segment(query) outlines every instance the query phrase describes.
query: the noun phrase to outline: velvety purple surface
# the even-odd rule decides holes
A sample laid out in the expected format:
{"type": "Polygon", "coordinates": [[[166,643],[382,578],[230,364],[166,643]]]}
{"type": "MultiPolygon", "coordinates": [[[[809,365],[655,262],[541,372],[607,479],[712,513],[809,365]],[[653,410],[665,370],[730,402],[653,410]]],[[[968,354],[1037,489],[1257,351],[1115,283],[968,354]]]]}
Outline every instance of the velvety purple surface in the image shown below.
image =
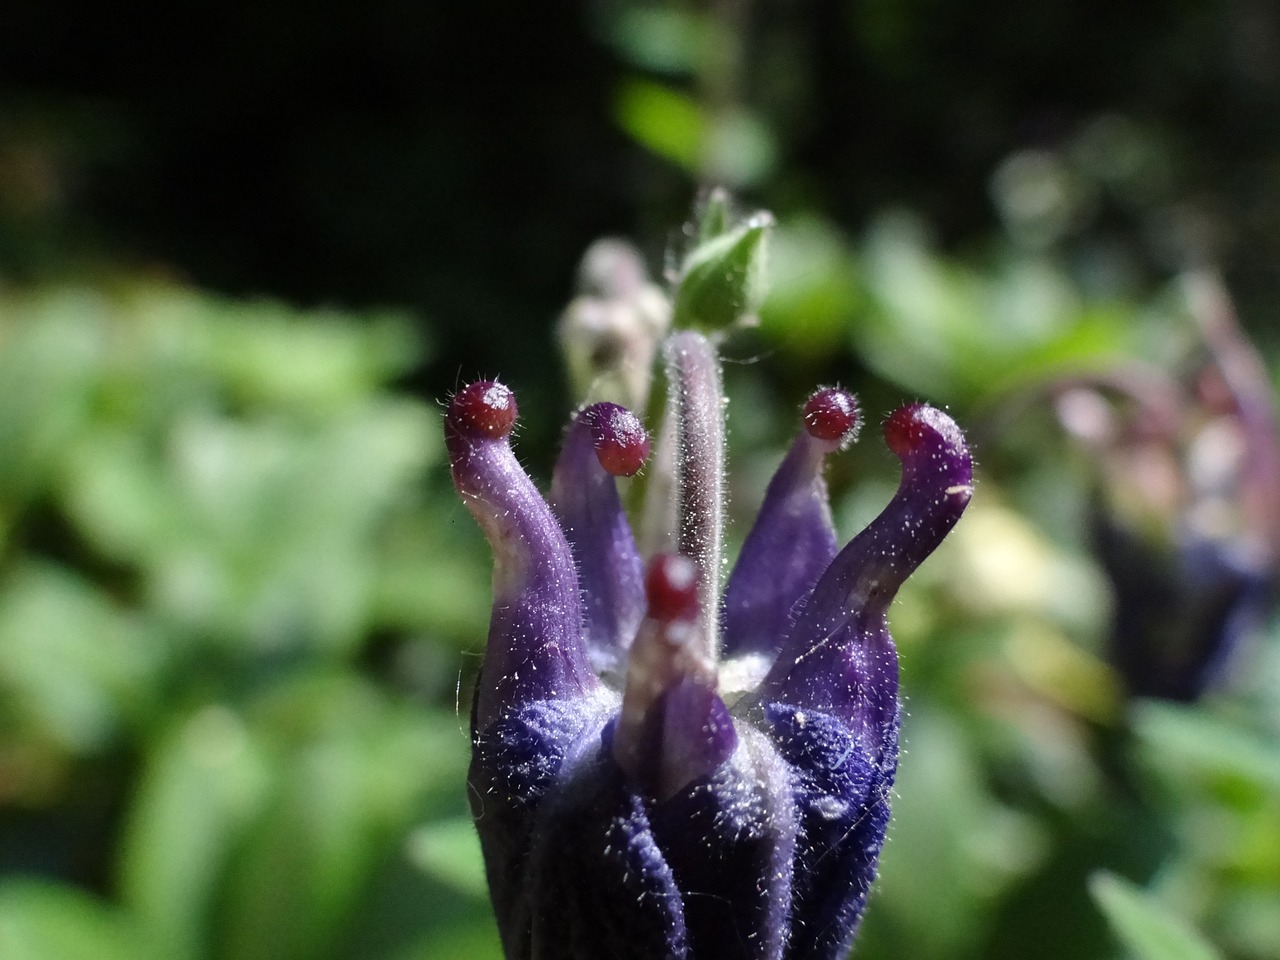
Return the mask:
{"type": "MultiPolygon", "coordinates": [[[[885,438],[903,464],[899,489],[881,514],[838,553],[821,468],[843,439],[801,434],[777,472],[728,586],[723,608],[725,654],[748,653],[771,662],[763,683],[728,708],[717,691],[713,624],[720,596],[706,596],[707,564],[719,567],[718,517],[695,517],[675,536],[698,546],[697,605],[674,613],[661,590],[646,602],[642,562],[609,472],[599,463],[589,408],[571,426],[554,476],[554,515],[510,452],[506,435],[494,437],[447,415],[446,430],[456,486],[489,539],[495,555],[494,608],[473,720],[470,796],[505,952],[509,958],[681,960],[834,960],[848,951],[865,907],[886,829],[899,747],[898,661],[885,614],[899,587],[954,526],[972,494],[972,467],[964,439],[949,416],[918,404],[892,414],[885,438]],[[591,662],[625,668],[625,696],[592,675],[591,662]]],[[[678,515],[687,520],[719,493],[681,490],[680,482],[702,483],[718,457],[723,429],[717,374],[705,383],[715,350],[695,334],[684,333],[676,344],[688,383],[675,389],[679,457],[700,462],[677,464],[678,515]]]]}

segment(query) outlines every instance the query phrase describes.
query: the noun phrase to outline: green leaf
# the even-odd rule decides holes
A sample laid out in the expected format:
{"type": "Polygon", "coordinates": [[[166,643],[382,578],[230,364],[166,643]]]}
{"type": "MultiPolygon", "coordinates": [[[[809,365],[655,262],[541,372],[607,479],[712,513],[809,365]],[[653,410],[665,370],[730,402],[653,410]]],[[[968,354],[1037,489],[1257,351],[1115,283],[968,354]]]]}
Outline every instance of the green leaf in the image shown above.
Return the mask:
{"type": "Polygon", "coordinates": [[[353,676],[312,677],[278,690],[251,719],[251,726],[274,753],[272,768],[276,783],[258,818],[246,831],[220,903],[224,955],[237,960],[302,960],[323,955],[328,945],[342,941],[352,933],[381,866],[401,855],[402,844],[418,819],[447,797],[451,804],[460,796],[465,778],[467,739],[457,718],[428,714],[388,700],[381,692],[353,676]]]}
{"type": "Polygon", "coordinates": [[[781,350],[802,356],[822,358],[839,348],[854,317],[865,310],[865,294],[859,285],[845,239],[828,223],[817,217],[783,222],[770,243],[770,289],[761,310],[761,332],[781,350]]]}
{"type": "Polygon", "coordinates": [[[91,390],[106,347],[107,331],[103,329],[101,297],[81,290],[53,290],[25,297],[5,297],[0,315],[0,461],[5,465],[0,474],[0,490],[7,498],[16,495],[23,499],[37,493],[49,481],[64,448],[83,430],[90,414],[91,390]]]}
{"type": "Polygon", "coordinates": [[[716,112],[708,127],[703,155],[704,178],[740,187],[758,184],[772,173],[777,166],[778,150],[773,132],[767,121],[759,115],[744,108],[734,108],[716,112]]]}
{"type": "Polygon", "coordinates": [[[701,202],[695,214],[697,243],[702,244],[714,240],[730,232],[733,226],[732,198],[728,192],[722,188],[715,188],[710,191],[701,202]]]}
{"type": "Polygon", "coordinates": [[[502,960],[503,955],[495,926],[491,922],[487,923],[458,924],[431,934],[393,956],[392,960],[439,960],[443,958],[464,958],[468,960],[502,960]]]}
{"type": "Polygon", "coordinates": [[[223,871],[242,840],[243,829],[262,804],[271,777],[260,743],[255,743],[241,717],[224,707],[211,705],[198,710],[164,739],[151,757],[127,825],[121,858],[123,899],[147,927],[153,942],[163,947],[170,960],[203,956],[207,948],[207,930],[223,871]]]}
{"type": "Polygon", "coordinates": [[[428,823],[418,828],[409,838],[408,847],[410,860],[423,871],[461,891],[481,899],[487,896],[488,889],[477,834],[470,818],[458,817],[428,823]]]}
{"type": "Polygon", "coordinates": [[[155,956],[128,917],[81,891],[40,880],[10,880],[0,887],[0,956],[7,960],[146,960],[155,956]]]}
{"type": "Polygon", "coordinates": [[[209,301],[204,331],[210,369],[240,398],[259,405],[291,407],[306,412],[333,410],[369,394],[383,381],[408,370],[423,352],[409,325],[397,315],[370,316],[358,325],[351,317],[331,312],[298,313],[275,304],[209,301]]]}
{"type": "Polygon", "coordinates": [[[898,213],[881,217],[868,233],[859,261],[869,309],[851,328],[860,354],[877,372],[927,398],[954,403],[989,399],[1030,382],[1039,382],[1053,375],[1112,366],[1134,347],[1140,317],[1135,305],[1089,302],[1059,263],[1044,257],[1009,256],[981,270],[936,254],[924,225],[910,215],[898,213]]]}
{"type": "Polygon", "coordinates": [[[145,715],[165,653],[161,640],[141,620],[120,609],[80,576],[57,566],[27,561],[8,572],[0,594],[0,689],[5,689],[10,708],[48,737],[79,753],[100,749],[132,721],[145,715]]]}
{"type": "Polygon", "coordinates": [[[1225,784],[1240,783],[1249,785],[1260,795],[1275,796],[1280,789],[1280,748],[1274,741],[1215,717],[1200,709],[1155,702],[1141,702],[1133,709],[1133,726],[1145,748],[1144,759],[1170,773],[1174,779],[1185,781],[1188,776],[1225,784]]]}
{"type": "Polygon", "coordinates": [[[693,74],[705,55],[711,34],[706,18],[688,10],[664,9],[653,7],[626,6],[612,25],[611,40],[616,49],[633,64],[646,70],[659,72],[693,74]]]}
{"type": "Polygon", "coordinates": [[[706,136],[706,121],[698,105],[692,98],[662,85],[640,81],[632,81],[623,85],[618,94],[615,109],[619,123],[626,132],[646,148],[691,172],[697,172],[706,136]]]}
{"type": "Polygon", "coordinates": [[[1148,892],[1111,872],[1102,871],[1093,875],[1089,882],[1090,893],[1123,944],[1137,960],[1220,960],[1221,954],[1193,928],[1148,892]]]}
{"type": "Polygon", "coordinates": [[[893,840],[885,846],[876,892],[875,909],[889,942],[875,944],[880,955],[942,958],[968,955],[975,950],[1003,888],[1030,869],[1042,854],[1044,839],[1040,826],[1027,816],[996,801],[986,786],[979,755],[970,738],[960,731],[951,714],[916,698],[904,725],[903,740],[911,746],[899,770],[895,791],[893,840]],[[927,884],[928,895],[922,895],[922,884],[927,884]]]}

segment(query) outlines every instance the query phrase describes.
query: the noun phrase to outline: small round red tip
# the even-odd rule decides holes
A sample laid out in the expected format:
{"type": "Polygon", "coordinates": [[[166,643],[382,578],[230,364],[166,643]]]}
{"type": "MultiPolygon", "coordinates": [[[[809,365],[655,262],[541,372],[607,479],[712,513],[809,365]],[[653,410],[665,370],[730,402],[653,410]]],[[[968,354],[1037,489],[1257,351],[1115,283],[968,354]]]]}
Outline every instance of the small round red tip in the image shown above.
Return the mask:
{"type": "Polygon", "coordinates": [[[447,418],[451,426],[462,434],[476,438],[499,439],[509,434],[517,417],[517,406],[514,393],[506,386],[496,381],[479,381],[465,386],[454,395],[448,407],[447,418]]]}
{"type": "Polygon", "coordinates": [[[819,440],[843,442],[853,437],[859,428],[861,419],[856,397],[850,392],[840,387],[824,387],[816,391],[809,399],[804,407],[803,418],[806,429],[811,436],[819,440]]]}
{"type": "Polygon", "coordinates": [[[891,450],[899,457],[905,457],[920,447],[925,440],[930,428],[923,413],[928,409],[924,404],[913,404],[899,408],[893,412],[885,423],[884,432],[886,441],[891,450]]]}
{"type": "Polygon", "coordinates": [[[657,554],[652,558],[646,576],[645,585],[648,602],[648,615],[657,621],[696,620],[698,613],[698,593],[699,571],[695,562],[686,556],[672,553],[657,554]]]}
{"type": "Polygon", "coordinates": [[[597,458],[604,469],[613,476],[631,476],[639,471],[649,456],[651,440],[637,417],[629,410],[616,404],[604,402],[596,404],[586,410],[583,415],[588,417],[597,458]]]}

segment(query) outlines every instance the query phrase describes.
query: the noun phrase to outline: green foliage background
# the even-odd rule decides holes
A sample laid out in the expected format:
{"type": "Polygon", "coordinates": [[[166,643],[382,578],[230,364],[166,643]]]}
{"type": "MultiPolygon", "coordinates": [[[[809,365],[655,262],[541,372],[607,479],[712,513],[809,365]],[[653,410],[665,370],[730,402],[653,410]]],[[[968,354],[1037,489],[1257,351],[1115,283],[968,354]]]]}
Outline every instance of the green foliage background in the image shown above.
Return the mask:
{"type": "MultiPolygon", "coordinates": [[[[1274,958],[1280,955],[1280,630],[1273,615],[1221,688],[1194,706],[1129,701],[1102,656],[1111,600],[1084,526],[1095,477],[1036,398],[1045,379],[1141,360],[1174,371],[1197,346],[1178,275],[1205,263],[1222,269],[1275,376],[1280,137],[1274,121],[1280,22],[1267,4],[1157,3],[1134,13],[1090,3],[605,3],[465,13],[451,5],[222,5],[217,12],[56,5],[18,0],[0,43],[0,951],[3,960],[498,957],[464,791],[468,689],[488,620],[488,553],[447,479],[437,401],[462,378],[500,373],[522,399],[521,457],[544,479],[571,399],[550,336],[582,249],[599,233],[631,234],[658,270],[699,184],[722,183],[778,216],[761,324],[728,342],[732,536],[740,539],[812,384],[837,380],[858,390],[873,415],[913,398],[946,404],[975,440],[981,481],[970,513],[894,607],[908,710],[894,824],[856,955],[860,958],[1274,958]]],[[[847,538],[875,514],[897,476],[871,429],[830,471],[839,528],[847,538]]]]}

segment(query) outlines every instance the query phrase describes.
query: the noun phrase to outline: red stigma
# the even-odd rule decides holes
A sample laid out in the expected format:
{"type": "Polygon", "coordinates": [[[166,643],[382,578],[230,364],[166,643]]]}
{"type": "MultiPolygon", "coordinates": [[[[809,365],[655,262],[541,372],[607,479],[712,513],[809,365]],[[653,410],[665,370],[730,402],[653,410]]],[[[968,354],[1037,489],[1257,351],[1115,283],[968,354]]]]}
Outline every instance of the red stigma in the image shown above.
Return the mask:
{"type": "Polygon", "coordinates": [[[698,594],[699,572],[696,562],[681,554],[667,553],[656,555],[652,558],[646,576],[645,584],[648,603],[648,615],[655,620],[667,623],[678,620],[696,620],[698,613],[698,594]]]}
{"type": "Polygon", "coordinates": [[[913,404],[897,409],[886,421],[884,431],[886,441],[891,450],[899,457],[906,457],[921,446],[926,439],[929,428],[921,414],[926,409],[923,404],[913,404]]]}
{"type": "Polygon", "coordinates": [[[614,403],[598,403],[589,408],[583,415],[588,417],[597,458],[604,469],[613,476],[631,476],[639,471],[649,456],[651,440],[637,417],[627,409],[614,403]]]}
{"type": "Polygon", "coordinates": [[[475,438],[499,439],[509,434],[517,417],[517,406],[514,393],[506,386],[496,381],[479,381],[465,386],[454,395],[450,402],[447,414],[448,423],[461,434],[475,438]]]}
{"type": "Polygon", "coordinates": [[[856,397],[848,391],[838,387],[824,387],[816,391],[809,399],[804,407],[803,418],[806,429],[811,436],[820,440],[843,442],[855,434],[860,425],[860,416],[856,397]]]}

